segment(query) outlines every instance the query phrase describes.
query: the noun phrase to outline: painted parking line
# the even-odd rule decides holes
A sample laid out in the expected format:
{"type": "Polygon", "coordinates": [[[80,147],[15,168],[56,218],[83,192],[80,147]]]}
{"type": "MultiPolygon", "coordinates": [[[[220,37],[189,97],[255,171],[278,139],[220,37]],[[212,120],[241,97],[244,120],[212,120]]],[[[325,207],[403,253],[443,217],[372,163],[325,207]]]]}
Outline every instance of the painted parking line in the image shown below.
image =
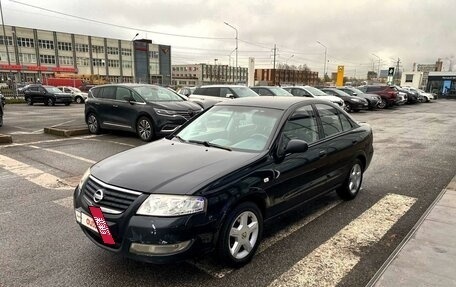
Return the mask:
{"type": "Polygon", "coordinates": [[[29,145],[30,148],[38,149],[54,153],[68,157],[82,161],[93,164],[97,162],[86,158],[80,157],[75,155],[60,151],[48,148],[44,148],[33,145],[29,145]]]}
{"type": "Polygon", "coordinates": [[[76,140],[80,140],[91,139],[89,138],[104,136],[102,135],[89,135],[85,136],[77,137],[63,138],[48,140],[44,140],[32,142],[20,143],[16,143],[4,145],[0,145],[0,149],[12,147],[17,147],[33,145],[41,144],[46,143],[62,142],[67,141],[76,140]]]}
{"type": "Polygon", "coordinates": [[[411,207],[415,203],[417,199],[401,195],[393,194],[388,194],[331,238],[298,262],[287,271],[273,281],[268,287],[312,286],[336,286],[352,269],[360,260],[360,254],[362,250],[378,242],[387,232],[411,207]]]}
{"type": "Polygon", "coordinates": [[[51,174],[45,172],[41,170],[6,156],[0,155],[0,167],[18,176],[27,180],[44,188],[49,189],[67,190],[72,188],[68,183],[61,179],[51,174]]]}
{"type": "MultiPolygon", "coordinates": [[[[256,253],[259,254],[263,252],[269,248],[283,239],[289,236],[300,229],[316,219],[338,205],[344,201],[340,200],[337,200],[323,207],[317,211],[293,224],[269,237],[265,238],[261,243],[256,253]]],[[[198,261],[191,260],[187,261],[187,262],[201,270],[216,278],[222,278],[230,273],[236,269],[222,267],[214,264],[209,258],[204,258],[198,261]]]]}
{"type": "Polygon", "coordinates": [[[101,139],[93,138],[91,138],[87,140],[99,142],[110,143],[124,146],[133,147],[138,147],[135,145],[129,144],[121,142],[101,139]]]}

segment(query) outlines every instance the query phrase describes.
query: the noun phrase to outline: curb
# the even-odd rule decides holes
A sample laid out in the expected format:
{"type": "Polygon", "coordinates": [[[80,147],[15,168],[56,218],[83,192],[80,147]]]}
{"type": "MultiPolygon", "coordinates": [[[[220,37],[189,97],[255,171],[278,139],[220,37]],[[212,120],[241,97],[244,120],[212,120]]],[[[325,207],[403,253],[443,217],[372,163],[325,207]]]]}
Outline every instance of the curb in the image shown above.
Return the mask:
{"type": "Polygon", "coordinates": [[[0,144],[10,144],[12,143],[12,139],[11,135],[8,135],[0,134],[0,144]]]}
{"type": "Polygon", "coordinates": [[[87,127],[64,128],[62,128],[64,127],[45,127],[44,129],[44,133],[50,134],[58,136],[69,137],[89,134],[89,131],[87,127]]]}
{"type": "Polygon", "coordinates": [[[366,287],[373,287],[378,282],[381,277],[386,271],[387,269],[414,235],[420,227],[430,213],[446,192],[448,190],[456,190],[456,176],[454,176],[447,186],[441,190],[437,197],[426,210],[409,232],[392,253],[382,265],[380,268],[366,285],[366,287]]]}

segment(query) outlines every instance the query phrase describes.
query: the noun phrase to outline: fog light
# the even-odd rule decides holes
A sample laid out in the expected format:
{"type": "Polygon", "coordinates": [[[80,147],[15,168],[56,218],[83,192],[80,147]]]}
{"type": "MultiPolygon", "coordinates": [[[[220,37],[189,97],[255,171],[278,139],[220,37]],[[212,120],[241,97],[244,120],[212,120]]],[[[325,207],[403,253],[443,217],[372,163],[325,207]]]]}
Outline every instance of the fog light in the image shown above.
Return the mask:
{"type": "Polygon", "coordinates": [[[132,243],[130,247],[130,252],[132,253],[150,256],[157,255],[166,255],[176,253],[184,250],[188,248],[192,242],[192,240],[187,241],[174,244],[170,244],[156,245],[148,244],[132,243]]]}

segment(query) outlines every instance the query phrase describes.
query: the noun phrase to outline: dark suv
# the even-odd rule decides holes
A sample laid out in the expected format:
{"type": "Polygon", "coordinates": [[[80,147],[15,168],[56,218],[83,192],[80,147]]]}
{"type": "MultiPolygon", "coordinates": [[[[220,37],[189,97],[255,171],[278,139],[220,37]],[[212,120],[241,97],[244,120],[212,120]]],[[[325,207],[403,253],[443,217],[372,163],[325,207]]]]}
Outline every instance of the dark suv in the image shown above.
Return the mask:
{"type": "Polygon", "coordinates": [[[90,89],[88,98],[85,104],[85,118],[90,132],[94,134],[100,133],[101,129],[122,130],[136,132],[142,141],[150,141],[156,136],[163,136],[171,133],[193,116],[202,111],[202,109],[198,104],[188,101],[176,93],[165,88],[159,86],[144,84],[113,84],[109,85],[96,86],[90,89]]]}
{"type": "Polygon", "coordinates": [[[189,95],[189,99],[197,103],[205,109],[210,107],[217,103],[222,101],[231,99],[258,96],[258,94],[253,91],[249,88],[244,86],[236,85],[210,85],[206,86],[202,86],[196,89],[193,94],[189,95]]]}
{"type": "Polygon", "coordinates": [[[61,103],[67,106],[71,104],[73,100],[73,96],[68,93],[64,93],[56,87],[37,84],[32,84],[27,86],[23,88],[24,98],[28,105],[32,105],[35,103],[43,103],[47,106],[53,106],[57,103],[61,103]]]}
{"type": "Polygon", "coordinates": [[[396,89],[392,87],[385,85],[368,85],[364,86],[361,86],[357,88],[365,93],[375,94],[379,95],[382,99],[382,101],[378,106],[379,108],[383,108],[395,105],[397,98],[398,93],[396,89]]]}

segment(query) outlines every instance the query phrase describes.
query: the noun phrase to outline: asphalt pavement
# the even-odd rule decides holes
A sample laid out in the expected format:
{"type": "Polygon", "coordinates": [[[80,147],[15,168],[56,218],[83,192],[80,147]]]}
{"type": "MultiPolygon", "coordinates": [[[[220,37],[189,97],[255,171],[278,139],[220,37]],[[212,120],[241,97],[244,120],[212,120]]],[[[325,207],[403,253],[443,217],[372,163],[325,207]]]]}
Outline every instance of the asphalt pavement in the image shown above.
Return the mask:
{"type": "Polygon", "coordinates": [[[356,120],[369,123],[373,127],[375,153],[371,165],[365,174],[362,191],[354,201],[341,202],[335,194],[330,194],[274,222],[266,228],[264,241],[252,262],[241,269],[233,270],[218,266],[209,256],[170,265],[153,265],[140,263],[125,259],[98,248],[86,238],[75,221],[71,197],[74,189],[85,170],[95,162],[114,154],[143,144],[134,134],[113,133],[66,138],[41,133],[45,126],[83,124],[83,105],[47,107],[43,106],[7,105],[5,112],[4,127],[0,128],[0,133],[13,134],[13,144],[0,146],[0,286],[194,286],[365,286],[397,247],[456,173],[456,101],[440,100],[431,103],[408,105],[381,111],[370,111],[351,114],[356,120]]]}

